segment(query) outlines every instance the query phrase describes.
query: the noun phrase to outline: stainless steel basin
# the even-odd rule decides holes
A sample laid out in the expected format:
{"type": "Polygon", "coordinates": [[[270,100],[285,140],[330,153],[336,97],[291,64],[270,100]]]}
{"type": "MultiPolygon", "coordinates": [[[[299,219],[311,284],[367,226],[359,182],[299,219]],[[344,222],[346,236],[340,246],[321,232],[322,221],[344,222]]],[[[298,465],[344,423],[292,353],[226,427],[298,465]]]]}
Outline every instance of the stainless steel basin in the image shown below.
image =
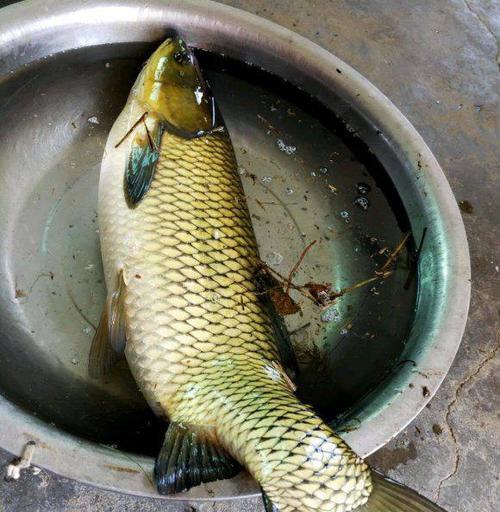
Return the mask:
{"type": "MultiPolygon", "coordinates": [[[[300,391],[362,456],[373,452],[404,428],[428,402],[447,373],[462,338],[469,303],[470,273],[467,243],[458,207],[439,165],[415,129],[384,95],[344,62],[304,38],[250,14],[206,1],[48,1],[43,3],[27,1],[0,10],[0,309],[0,445],[17,454],[28,440],[38,442],[33,462],[74,479],[132,494],[157,495],[151,483],[152,456],[158,448],[163,426],[150,413],[124,364],[105,382],[94,382],[86,376],[86,357],[104,298],[96,212],[97,183],[103,145],[143,59],[171,28],[179,31],[197,49],[231,133],[263,258],[286,274],[309,242],[317,240],[296,277],[300,281],[330,282],[338,289],[371,276],[405,232],[411,230],[413,251],[426,233],[414,280],[407,280],[413,268],[401,257],[391,278],[347,295],[327,314],[304,303],[303,315],[288,319],[302,368],[300,391]]],[[[176,499],[215,499],[256,494],[258,486],[243,473],[235,479],[199,487],[176,499]]]]}

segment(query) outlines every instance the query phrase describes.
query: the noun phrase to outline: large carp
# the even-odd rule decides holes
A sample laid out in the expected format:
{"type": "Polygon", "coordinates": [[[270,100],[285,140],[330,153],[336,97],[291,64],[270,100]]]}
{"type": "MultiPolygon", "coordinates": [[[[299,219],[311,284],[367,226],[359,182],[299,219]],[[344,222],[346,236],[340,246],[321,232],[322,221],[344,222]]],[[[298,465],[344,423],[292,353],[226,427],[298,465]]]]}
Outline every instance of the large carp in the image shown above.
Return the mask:
{"type": "Polygon", "coordinates": [[[92,345],[89,362],[91,376],[102,376],[123,352],[140,389],[155,412],[170,422],[154,470],[159,493],[177,493],[204,482],[234,476],[244,466],[262,487],[266,510],[279,512],[354,511],[387,512],[442,510],[414,493],[375,474],[313,411],[296,397],[287,370],[291,349],[284,329],[255,278],[258,250],[230,139],[193,54],[180,38],[168,38],[150,57],[134,85],[126,105],[113,127],[104,154],[99,187],[99,218],[101,245],[108,295],[101,321],[92,345]]]}

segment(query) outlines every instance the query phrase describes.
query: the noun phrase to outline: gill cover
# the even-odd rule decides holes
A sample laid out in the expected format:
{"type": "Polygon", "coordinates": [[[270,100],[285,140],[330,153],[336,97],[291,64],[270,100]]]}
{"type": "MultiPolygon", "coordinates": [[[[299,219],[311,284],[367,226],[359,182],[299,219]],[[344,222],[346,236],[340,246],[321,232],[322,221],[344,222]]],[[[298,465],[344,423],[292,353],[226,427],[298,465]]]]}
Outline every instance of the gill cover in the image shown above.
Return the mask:
{"type": "Polygon", "coordinates": [[[168,131],[184,138],[197,137],[209,132],[216,127],[217,119],[214,100],[202,75],[195,57],[182,39],[176,37],[166,39],[147,61],[134,86],[132,95],[144,111],[142,122],[137,124],[126,166],[124,185],[126,199],[130,207],[136,206],[148,191],[153,179],[160,153],[161,139],[164,132],[168,131]]]}

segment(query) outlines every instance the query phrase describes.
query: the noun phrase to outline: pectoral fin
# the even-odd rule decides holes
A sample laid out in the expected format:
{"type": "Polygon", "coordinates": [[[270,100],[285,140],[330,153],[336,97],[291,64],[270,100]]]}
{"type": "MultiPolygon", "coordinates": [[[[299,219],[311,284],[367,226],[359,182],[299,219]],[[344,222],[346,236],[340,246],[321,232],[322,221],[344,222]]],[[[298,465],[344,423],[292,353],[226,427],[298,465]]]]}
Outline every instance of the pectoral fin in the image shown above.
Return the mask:
{"type": "Polygon", "coordinates": [[[148,191],[154,176],[159,156],[159,151],[163,129],[160,121],[150,115],[136,129],[129,156],[126,166],[124,184],[126,199],[129,205],[133,207],[137,205],[148,191]]]}
{"type": "Polygon", "coordinates": [[[99,324],[91,345],[88,364],[88,373],[91,378],[97,379],[102,377],[107,374],[121,357],[118,353],[113,350],[109,342],[109,334],[108,308],[105,306],[103,310],[99,324]]]}
{"type": "Polygon", "coordinates": [[[110,297],[109,312],[109,342],[114,351],[120,354],[124,353],[126,342],[126,329],[125,306],[125,301],[126,287],[123,274],[123,270],[120,270],[115,287],[110,297]]]}
{"type": "Polygon", "coordinates": [[[241,470],[241,466],[222,448],[203,438],[183,425],[172,422],[167,429],[164,442],[155,464],[155,477],[159,493],[164,495],[182,492],[200,484],[233,477],[241,470]]]}
{"type": "Polygon", "coordinates": [[[93,378],[100,378],[107,374],[113,367],[123,356],[126,343],[125,298],[125,284],[122,270],[119,271],[116,282],[115,287],[105,303],[99,324],[91,345],[89,356],[88,369],[89,376],[93,378]]]}

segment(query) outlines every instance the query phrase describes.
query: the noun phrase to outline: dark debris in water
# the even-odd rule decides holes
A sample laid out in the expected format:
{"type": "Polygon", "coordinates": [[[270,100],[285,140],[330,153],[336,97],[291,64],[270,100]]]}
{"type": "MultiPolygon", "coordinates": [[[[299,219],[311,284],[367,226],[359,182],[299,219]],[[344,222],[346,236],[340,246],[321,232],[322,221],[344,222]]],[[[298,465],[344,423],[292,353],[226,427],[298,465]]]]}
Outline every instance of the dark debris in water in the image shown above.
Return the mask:
{"type": "Polygon", "coordinates": [[[309,250],[316,244],[316,240],[310,243],[303,251],[298,260],[287,277],[282,275],[264,262],[259,259],[256,277],[261,294],[268,294],[278,313],[284,316],[295,314],[301,311],[301,306],[289,295],[293,289],[322,309],[326,308],[332,305],[342,296],[371,283],[385,279],[391,275],[399,254],[406,245],[411,233],[407,233],[396,247],[388,256],[383,266],[375,272],[373,276],[340,290],[331,290],[331,283],[324,283],[308,282],[302,285],[293,282],[294,277],[309,250]]]}
{"type": "Polygon", "coordinates": [[[22,298],[27,296],[27,293],[24,291],[18,288],[16,288],[15,291],[15,298],[22,298]]]}
{"type": "Polygon", "coordinates": [[[272,301],[278,313],[284,316],[295,314],[301,310],[300,306],[291,298],[290,294],[285,292],[282,287],[278,287],[273,289],[269,290],[269,294],[272,301]]]}
{"type": "Polygon", "coordinates": [[[471,214],[472,214],[474,210],[473,206],[470,201],[466,200],[462,200],[458,202],[460,210],[464,213],[471,214]]]}
{"type": "Polygon", "coordinates": [[[309,282],[304,285],[304,287],[308,292],[314,300],[317,305],[325,307],[330,304],[331,287],[331,283],[317,283],[309,282]]]}

